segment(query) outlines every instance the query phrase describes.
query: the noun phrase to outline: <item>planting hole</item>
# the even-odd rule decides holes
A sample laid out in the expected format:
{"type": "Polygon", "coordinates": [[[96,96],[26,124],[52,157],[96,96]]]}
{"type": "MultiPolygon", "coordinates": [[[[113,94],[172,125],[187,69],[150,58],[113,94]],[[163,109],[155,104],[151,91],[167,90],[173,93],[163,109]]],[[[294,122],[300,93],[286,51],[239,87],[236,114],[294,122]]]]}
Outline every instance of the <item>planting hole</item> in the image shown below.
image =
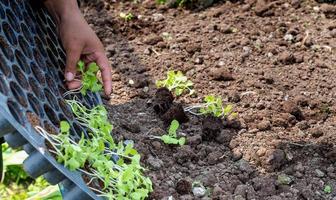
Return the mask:
{"type": "Polygon", "coordinates": [[[56,98],[55,97],[48,89],[44,89],[45,97],[46,95],[47,100],[53,109],[54,108],[56,110],[60,109],[58,107],[58,103],[56,98]]]}
{"type": "Polygon", "coordinates": [[[20,35],[18,38],[19,44],[25,56],[26,56],[30,59],[32,58],[32,54],[31,49],[29,45],[25,39],[20,35]]]}
{"type": "Polygon", "coordinates": [[[81,137],[83,133],[86,137],[88,137],[87,132],[76,122],[73,123],[73,127],[74,129],[76,134],[80,137],[81,137]]]}
{"type": "Polygon", "coordinates": [[[30,77],[29,80],[28,79],[31,88],[36,97],[37,97],[41,100],[42,100],[46,99],[44,97],[44,93],[42,91],[42,87],[41,89],[39,84],[34,78],[30,77]]]}
{"type": "Polygon", "coordinates": [[[48,118],[51,122],[52,123],[54,124],[52,125],[59,126],[60,121],[59,120],[55,112],[54,111],[49,105],[45,104],[44,106],[44,110],[48,118]]]}
{"type": "Polygon", "coordinates": [[[30,73],[30,69],[28,63],[26,61],[25,57],[21,52],[21,51],[16,50],[15,52],[15,56],[18,62],[20,68],[27,74],[29,74],[30,73]]]}
{"type": "Polygon", "coordinates": [[[47,84],[50,90],[55,94],[57,94],[58,90],[57,86],[54,79],[49,75],[51,74],[46,74],[46,78],[47,84]]]}
{"type": "Polygon", "coordinates": [[[21,13],[22,8],[19,7],[18,2],[14,1],[10,1],[10,8],[11,8],[13,12],[11,12],[9,13],[13,16],[11,17],[15,17],[12,19],[19,18],[19,20],[23,20],[23,17],[21,13]]]}
{"type": "Polygon", "coordinates": [[[11,61],[15,60],[14,59],[14,54],[12,50],[10,45],[9,45],[4,37],[0,35],[0,48],[8,60],[9,59],[11,61]]]}
{"type": "Polygon", "coordinates": [[[0,5],[0,18],[4,19],[5,17],[5,12],[3,8],[4,7],[0,5]]]}
{"type": "Polygon", "coordinates": [[[33,127],[40,126],[40,119],[35,113],[31,112],[26,112],[26,116],[28,121],[32,126],[33,127]]]}
{"type": "Polygon", "coordinates": [[[30,67],[32,71],[34,76],[39,82],[40,83],[44,85],[45,83],[45,78],[43,73],[40,69],[35,63],[31,62],[30,67]]]}
{"type": "Polygon", "coordinates": [[[73,119],[73,115],[72,111],[70,107],[63,99],[59,99],[58,102],[60,107],[63,112],[68,118],[72,120],[73,119]]]}
{"type": "Polygon", "coordinates": [[[7,103],[8,108],[11,114],[15,119],[16,121],[22,125],[24,124],[23,119],[23,114],[21,110],[21,107],[15,102],[11,100],[8,100],[7,103]]]}
{"type": "Polygon", "coordinates": [[[3,31],[5,35],[8,40],[12,45],[16,45],[17,43],[17,39],[13,30],[7,22],[4,22],[2,25],[3,31]]]}
{"type": "Polygon", "coordinates": [[[17,65],[13,65],[12,67],[13,73],[17,81],[20,85],[22,87],[27,90],[29,87],[29,85],[24,73],[22,71],[17,65]]]}
{"type": "Polygon", "coordinates": [[[47,41],[48,46],[53,54],[55,54],[57,51],[56,45],[54,43],[51,39],[51,37],[50,39],[48,36],[47,41]]]}
{"type": "Polygon", "coordinates": [[[68,91],[63,85],[64,84],[60,84],[58,85],[59,93],[62,94],[63,94],[68,91]]]}
{"type": "Polygon", "coordinates": [[[0,74],[0,92],[5,95],[8,95],[9,88],[8,87],[6,84],[6,80],[5,82],[6,78],[5,79],[4,75],[0,74]]]}
{"type": "Polygon", "coordinates": [[[40,105],[40,103],[36,97],[32,94],[29,94],[27,95],[29,103],[34,112],[38,115],[42,117],[43,117],[43,111],[40,105]]]}
{"type": "Polygon", "coordinates": [[[17,32],[21,31],[19,29],[19,27],[18,20],[17,20],[12,11],[7,9],[6,11],[6,15],[9,22],[13,29],[17,32]]]}
{"type": "Polygon", "coordinates": [[[25,23],[21,23],[21,28],[24,38],[28,40],[29,43],[33,43],[34,41],[34,40],[26,24],[25,23]]]}
{"type": "MultiPolygon", "coordinates": [[[[42,57],[43,56],[44,57],[48,56],[47,55],[46,51],[45,51],[43,43],[39,37],[35,36],[34,38],[35,42],[35,44],[39,52],[39,55],[37,55],[41,57],[39,57],[37,58],[42,59],[42,57]],[[41,56],[41,53],[43,55],[41,56]]],[[[35,57],[35,54],[34,55],[35,57]]],[[[35,58],[36,60],[36,57],[35,58]]]]}
{"type": "Polygon", "coordinates": [[[25,95],[23,91],[20,87],[16,82],[10,82],[10,88],[14,96],[14,97],[22,106],[27,107],[28,105],[25,95]]]}
{"type": "Polygon", "coordinates": [[[47,50],[48,58],[50,59],[51,63],[47,63],[48,68],[50,68],[50,64],[51,65],[55,68],[56,67],[54,67],[56,63],[57,65],[57,61],[56,57],[52,51],[51,53],[51,51],[48,47],[47,50]]]}
{"type": "Polygon", "coordinates": [[[44,121],[43,125],[45,130],[49,133],[52,134],[57,135],[58,132],[57,131],[53,125],[47,121],[44,121]]]}
{"type": "Polygon", "coordinates": [[[6,59],[4,58],[2,54],[0,54],[0,70],[5,76],[9,77],[11,72],[10,67],[8,67],[6,59]]]}

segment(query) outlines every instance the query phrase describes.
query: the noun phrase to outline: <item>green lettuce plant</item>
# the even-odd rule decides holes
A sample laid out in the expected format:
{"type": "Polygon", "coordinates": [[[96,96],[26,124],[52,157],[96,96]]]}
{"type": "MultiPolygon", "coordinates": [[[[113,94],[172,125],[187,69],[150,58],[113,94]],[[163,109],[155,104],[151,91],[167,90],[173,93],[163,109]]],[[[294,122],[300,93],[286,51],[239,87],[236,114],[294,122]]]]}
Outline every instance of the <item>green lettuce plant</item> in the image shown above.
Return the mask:
{"type": "Polygon", "coordinates": [[[156,86],[159,87],[165,87],[171,91],[173,91],[176,96],[179,96],[183,94],[183,92],[188,91],[189,95],[191,95],[195,93],[196,92],[192,89],[193,85],[193,82],[191,81],[185,76],[183,74],[181,71],[168,71],[167,74],[167,78],[164,80],[160,80],[156,81],[156,86]]]}

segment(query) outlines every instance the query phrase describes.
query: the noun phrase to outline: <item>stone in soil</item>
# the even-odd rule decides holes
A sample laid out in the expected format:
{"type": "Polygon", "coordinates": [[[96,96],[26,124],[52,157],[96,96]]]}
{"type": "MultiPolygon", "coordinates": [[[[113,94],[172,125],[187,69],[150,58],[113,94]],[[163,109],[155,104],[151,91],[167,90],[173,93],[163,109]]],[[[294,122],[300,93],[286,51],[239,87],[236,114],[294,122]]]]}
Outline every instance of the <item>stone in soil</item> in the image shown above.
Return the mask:
{"type": "Polygon", "coordinates": [[[233,75],[232,74],[232,73],[227,70],[223,68],[212,68],[209,73],[210,77],[214,80],[219,81],[233,81],[234,79],[233,75]]]}
{"type": "Polygon", "coordinates": [[[202,139],[205,141],[212,141],[216,139],[221,131],[223,127],[223,124],[221,119],[216,117],[210,116],[208,116],[204,118],[202,122],[202,139]]]}
{"type": "Polygon", "coordinates": [[[237,134],[236,131],[228,129],[223,129],[215,139],[215,141],[219,143],[220,144],[229,144],[232,138],[237,134]]]}
{"type": "Polygon", "coordinates": [[[163,39],[163,38],[155,34],[152,34],[148,36],[144,39],[144,43],[148,45],[154,45],[164,40],[163,39]]]}
{"type": "Polygon", "coordinates": [[[280,54],[278,59],[280,62],[281,63],[287,65],[288,65],[292,64],[296,62],[295,56],[291,53],[286,51],[280,54]]]}
{"type": "Polygon", "coordinates": [[[199,134],[196,135],[189,137],[188,136],[187,143],[192,146],[196,146],[202,143],[202,136],[199,134]]]}
{"type": "Polygon", "coordinates": [[[206,192],[205,188],[201,187],[194,187],[192,190],[193,193],[195,197],[200,198],[204,196],[206,192]]]}
{"type": "Polygon", "coordinates": [[[185,179],[183,179],[179,180],[176,184],[175,191],[176,189],[177,193],[181,194],[182,195],[191,193],[192,185],[189,181],[185,179]]]}
{"type": "Polygon", "coordinates": [[[166,88],[158,88],[156,92],[153,99],[153,108],[156,113],[161,115],[167,112],[170,107],[171,107],[173,103],[174,97],[170,91],[166,88]]]}
{"type": "Polygon", "coordinates": [[[155,158],[151,156],[147,159],[147,162],[151,167],[152,168],[156,170],[159,170],[163,165],[163,161],[158,158],[155,158]]]}
{"type": "Polygon", "coordinates": [[[272,10],[273,6],[273,4],[272,3],[268,3],[268,1],[262,0],[257,0],[257,2],[255,8],[255,12],[257,16],[265,17],[268,16],[272,16],[274,15],[274,11],[272,10]]]}
{"type": "Polygon", "coordinates": [[[174,119],[178,121],[180,123],[184,123],[188,121],[189,120],[185,113],[183,108],[181,104],[177,104],[175,103],[167,110],[168,111],[161,116],[161,117],[164,122],[166,125],[170,125],[170,124],[174,119]]]}
{"type": "Polygon", "coordinates": [[[271,128],[271,122],[267,120],[265,120],[261,121],[261,122],[257,124],[257,128],[261,131],[264,131],[272,129],[271,128]]]}
{"type": "Polygon", "coordinates": [[[267,151],[265,157],[266,155],[266,162],[265,164],[267,165],[268,169],[272,171],[280,169],[283,165],[287,163],[286,156],[285,152],[283,150],[279,149],[275,149],[273,150],[269,150],[267,151]]]}
{"type": "Polygon", "coordinates": [[[285,112],[289,113],[294,116],[295,116],[296,119],[299,120],[299,121],[304,119],[303,113],[302,113],[300,109],[295,103],[291,101],[288,101],[283,103],[282,107],[284,111],[285,112]]]}

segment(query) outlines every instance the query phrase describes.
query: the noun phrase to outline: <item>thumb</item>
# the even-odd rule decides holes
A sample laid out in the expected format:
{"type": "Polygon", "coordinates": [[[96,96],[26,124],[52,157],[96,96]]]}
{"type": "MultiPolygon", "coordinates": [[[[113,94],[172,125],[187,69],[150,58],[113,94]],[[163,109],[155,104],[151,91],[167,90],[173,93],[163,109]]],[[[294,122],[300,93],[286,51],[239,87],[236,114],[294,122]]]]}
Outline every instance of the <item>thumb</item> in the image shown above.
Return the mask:
{"type": "Polygon", "coordinates": [[[80,49],[71,48],[67,50],[66,49],[66,54],[67,58],[66,59],[65,76],[66,81],[70,81],[74,80],[77,70],[77,62],[79,61],[81,53],[80,49]]]}

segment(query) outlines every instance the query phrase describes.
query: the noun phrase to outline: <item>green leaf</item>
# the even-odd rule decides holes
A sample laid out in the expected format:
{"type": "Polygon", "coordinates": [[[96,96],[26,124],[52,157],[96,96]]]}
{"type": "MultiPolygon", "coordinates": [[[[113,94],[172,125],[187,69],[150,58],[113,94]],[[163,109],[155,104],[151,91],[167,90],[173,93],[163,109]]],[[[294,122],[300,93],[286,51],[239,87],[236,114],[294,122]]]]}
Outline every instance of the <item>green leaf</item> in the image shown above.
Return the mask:
{"type": "Polygon", "coordinates": [[[156,86],[159,87],[165,87],[174,92],[176,96],[178,96],[182,95],[185,90],[189,90],[189,95],[193,94],[196,91],[192,90],[193,82],[191,81],[185,76],[183,74],[181,71],[168,71],[167,74],[167,76],[165,80],[160,80],[156,81],[156,86]]]}
{"type": "Polygon", "coordinates": [[[330,185],[326,185],[324,189],[324,191],[326,194],[330,194],[332,191],[332,189],[330,185]]]}
{"type": "Polygon", "coordinates": [[[186,141],[185,137],[181,137],[178,142],[180,146],[184,145],[186,141]]]}
{"type": "Polygon", "coordinates": [[[82,60],[78,61],[77,66],[77,67],[80,72],[84,72],[84,69],[85,65],[83,61],[82,60]]]}
{"type": "Polygon", "coordinates": [[[76,170],[80,167],[80,163],[74,158],[70,158],[66,163],[66,167],[68,167],[71,171],[75,171],[76,170]]]}
{"type": "Polygon", "coordinates": [[[69,132],[70,128],[70,127],[69,123],[65,121],[61,121],[60,124],[61,133],[65,133],[69,132]]]}
{"type": "Polygon", "coordinates": [[[170,136],[176,137],[176,132],[179,127],[179,123],[178,121],[174,119],[171,123],[169,129],[169,131],[168,132],[170,136]]]}

